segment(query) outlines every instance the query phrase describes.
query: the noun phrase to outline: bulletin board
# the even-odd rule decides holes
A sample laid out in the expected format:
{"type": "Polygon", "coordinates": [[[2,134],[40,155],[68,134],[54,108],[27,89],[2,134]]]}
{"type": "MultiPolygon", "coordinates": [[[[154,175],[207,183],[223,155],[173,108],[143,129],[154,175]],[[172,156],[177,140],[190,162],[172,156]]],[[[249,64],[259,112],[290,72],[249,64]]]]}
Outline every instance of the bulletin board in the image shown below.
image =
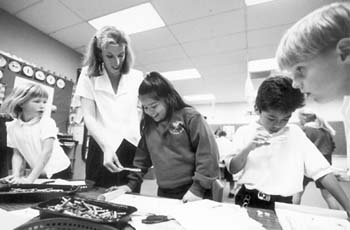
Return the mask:
{"type": "Polygon", "coordinates": [[[66,133],[67,131],[69,119],[70,107],[74,83],[72,81],[60,76],[57,74],[43,68],[28,63],[23,60],[6,53],[0,51],[0,81],[5,87],[5,98],[17,84],[21,84],[29,81],[33,83],[43,85],[49,94],[49,99],[47,105],[47,114],[55,120],[60,133],[66,133]],[[51,108],[52,104],[58,108],[55,112],[51,113],[51,108]]]}

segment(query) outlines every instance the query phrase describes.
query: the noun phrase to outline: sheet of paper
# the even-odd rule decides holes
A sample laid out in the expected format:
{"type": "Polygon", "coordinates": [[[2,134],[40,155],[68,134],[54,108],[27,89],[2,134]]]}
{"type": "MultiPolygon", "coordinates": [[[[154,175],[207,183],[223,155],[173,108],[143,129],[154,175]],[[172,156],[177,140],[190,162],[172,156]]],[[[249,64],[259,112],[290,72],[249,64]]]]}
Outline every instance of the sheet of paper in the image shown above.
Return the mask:
{"type": "Polygon", "coordinates": [[[25,217],[18,215],[12,213],[2,209],[0,209],[0,221],[1,225],[0,229],[3,230],[12,230],[17,227],[27,222],[27,221],[31,219],[32,218],[25,217]]]}
{"type": "Polygon", "coordinates": [[[138,230],[185,230],[176,220],[171,220],[167,222],[160,223],[154,224],[143,224],[141,220],[152,214],[162,215],[166,215],[171,216],[171,210],[175,209],[175,207],[184,204],[180,200],[174,199],[170,199],[154,197],[143,196],[139,195],[127,194],[123,194],[112,200],[110,202],[114,203],[127,205],[137,207],[138,211],[130,216],[132,220],[128,223],[138,230]]]}
{"type": "Polygon", "coordinates": [[[36,179],[34,182],[34,184],[43,184],[66,185],[77,186],[81,186],[86,185],[85,180],[76,180],[70,181],[62,179],[36,179]]]}
{"type": "Polygon", "coordinates": [[[299,205],[284,204],[278,203],[275,208],[276,214],[283,229],[284,230],[306,230],[310,229],[325,230],[350,230],[350,222],[346,218],[346,214],[344,211],[325,209],[311,207],[299,205]]]}
{"type": "Polygon", "coordinates": [[[25,218],[28,220],[29,220],[40,215],[40,214],[39,210],[37,210],[30,208],[26,208],[24,209],[17,210],[11,211],[9,211],[9,213],[25,218]]]}
{"type": "Polygon", "coordinates": [[[264,229],[261,224],[254,220],[249,217],[245,209],[233,204],[221,203],[209,200],[201,200],[199,201],[191,202],[184,204],[176,209],[172,210],[172,216],[187,230],[195,230],[199,229],[204,230],[220,229],[221,230],[239,229],[244,230],[257,230],[264,229]]]}
{"type": "Polygon", "coordinates": [[[179,200],[144,196],[127,194],[124,194],[111,201],[114,203],[124,204],[136,207],[139,211],[131,216],[132,220],[130,224],[139,230],[156,230],[161,229],[184,230],[195,230],[230,229],[257,230],[264,229],[261,224],[249,217],[246,210],[232,204],[225,204],[209,200],[205,200],[183,203],[179,200]],[[167,216],[176,219],[171,221],[157,224],[150,225],[142,224],[140,221],[150,214],[167,215],[167,216]]]}
{"type": "Polygon", "coordinates": [[[138,195],[128,194],[124,194],[110,201],[110,202],[127,205],[133,206],[137,208],[139,212],[151,214],[159,214],[168,215],[170,210],[177,206],[182,204],[182,201],[175,199],[171,199],[155,197],[151,197],[138,195]]]}

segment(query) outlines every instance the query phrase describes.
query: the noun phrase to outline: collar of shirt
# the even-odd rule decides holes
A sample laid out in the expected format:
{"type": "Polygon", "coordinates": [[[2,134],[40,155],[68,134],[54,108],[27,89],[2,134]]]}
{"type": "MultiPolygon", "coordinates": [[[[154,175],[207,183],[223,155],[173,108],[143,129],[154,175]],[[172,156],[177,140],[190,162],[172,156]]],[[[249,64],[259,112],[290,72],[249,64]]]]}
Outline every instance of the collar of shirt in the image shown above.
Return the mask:
{"type": "MultiPolygon", "coordinates": [[[[274,137],[279,136],[283,134],[287,131],[289,130],[289,128],[288,123],[287,125],[282,128],[282,129],[275,133],[272,133],[271,136],[274,137]]],[[[255,126],[258,129],[265,130],[265,128],[260,124],[259,123],[257,119],[256,121],[252,123],[254,127],[255,126]]]]}
{"type": "MultiPolygon", "coordinates": [[[[108,92],[107,93],[115,95],[112,85],[106,71],[104,67],[103,68],[103,74],[99,76],[96,77],[95,84],[95,90],[108,92]]],[[[126,76],[125,75],[121,75],[121,79],[120,79],[118,87],[116,96],[118,96],[127,93],[127,88],[125,80],[126,80],[126,76]]]]}
{"type": "Polygon", "coordinates": [[[39,122],[41,120],[39,119],[41,118],[38,117],[34,118],[27,122],[24,121],[19,118],[18,117],[17,122],[20,124],[18,125],[25,126],[30,126],[35,124],[39,122]]]}

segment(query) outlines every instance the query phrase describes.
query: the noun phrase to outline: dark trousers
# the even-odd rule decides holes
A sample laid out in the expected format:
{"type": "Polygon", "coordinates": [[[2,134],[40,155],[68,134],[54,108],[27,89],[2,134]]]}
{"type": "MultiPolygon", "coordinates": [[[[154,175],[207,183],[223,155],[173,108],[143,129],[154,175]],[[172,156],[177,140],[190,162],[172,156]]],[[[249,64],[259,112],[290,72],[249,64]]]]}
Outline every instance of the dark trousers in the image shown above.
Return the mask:
{"type": "Polygon", "coordinates": [[[292,203],[292,196],[284,197],[285,196],[274,195],[270,195],[262,193],[259,193],[259,191],[255,189],[254,190],[250,190],[248,189],[243,185],[236,195],[235,198],[235,203],[238,205],[245,207],[251,207],[258,208],[269,209],[273,210],[275,206],[275,202],[277,202],[292,203]]]}
{"type": "MultiPolygon", "coordinates": [[[[88,155],[86,161],[86,180],[92,181],[94,184],[94,186],[104,187],[107,188],[113,186],[117,186],[124,185],[128,183],[128,171],[122,171],[117,173],[113,173],[106,169],[103,165],[103,159],[104,155],[102,150],[94,139],[90,136],[88,155]]],[[[140,192],[140,185],[132,192],[140,192]]]]}
{"type": "MultiPolygon", "coordinates": [[[[157,195],[157,196],[166,198],[181,199],[182,199],[184,195],[185,195],[192,185],[192,184],[193,183],[181,186],[174,188],[168,189],[162,188],[158,188],[157,195]]],[[[212,197],[211,190],[206,190],[204,194],[204,199],[212,199],[212,197]]]]}
{"type": "Polygon", "coordinates": [[[64,170],[61,171],[52,175],[51,178],[52,179],[72,179],[72,173],[71,166],[70,166],[64,170]]]}

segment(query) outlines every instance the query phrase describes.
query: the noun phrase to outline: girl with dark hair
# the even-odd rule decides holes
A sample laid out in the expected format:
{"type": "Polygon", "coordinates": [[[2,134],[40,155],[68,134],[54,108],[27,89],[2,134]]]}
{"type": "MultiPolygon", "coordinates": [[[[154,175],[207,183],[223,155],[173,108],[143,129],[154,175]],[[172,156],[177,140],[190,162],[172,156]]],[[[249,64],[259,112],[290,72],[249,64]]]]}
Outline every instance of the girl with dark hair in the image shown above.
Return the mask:
{"type": "Polygon", "coordinates": [[[142,177],[152,165],[154,166],[158,187],[158,196],[178,199],[182,199],[184,202],[197,200],[205,198],[210,198],[210,193],[213,181],[218,178],[219,173],[218,162],[218,150],[214,136],[208,125],[202,115],[193,108],[185,103],[179,94],[174,88],[171,83],[157,72],[151,72],[146,77],[141,84],[139,88],[139,98],[142,104],[143,110],[143,118],[141,124],[141,132],[142,136],[139,144],[139,148],[135,155],[134,162],[134,166],[142,169],[142,173],[130,173],[128,185],[119,188],[127,192],[132,190],[142,182],[142,177]]]}
{"type": "Polygon", "coordinates": [[[138,107],[138,103],[137,91],[140,84],[143,79],[142,74],[131,70],[133,58],[130,41],[126,34],[112,26],[106,26],[97,31],[95,35],[91,38],[85,57],[84,64],[77,85],[75,94],[80,98],[81,106],[85,124],[91,137],[89,143],[89,148],[86,161],[86,179],[94,182],[96,186],[107,187],[125,184],[127,181],[127,171],[122,171],[123,167],[120,163],[116,153],[123,139],[127,139],[130,142],[136,145],[140,139],[139,130],[139,126],[141,111],[138,107]]]}

